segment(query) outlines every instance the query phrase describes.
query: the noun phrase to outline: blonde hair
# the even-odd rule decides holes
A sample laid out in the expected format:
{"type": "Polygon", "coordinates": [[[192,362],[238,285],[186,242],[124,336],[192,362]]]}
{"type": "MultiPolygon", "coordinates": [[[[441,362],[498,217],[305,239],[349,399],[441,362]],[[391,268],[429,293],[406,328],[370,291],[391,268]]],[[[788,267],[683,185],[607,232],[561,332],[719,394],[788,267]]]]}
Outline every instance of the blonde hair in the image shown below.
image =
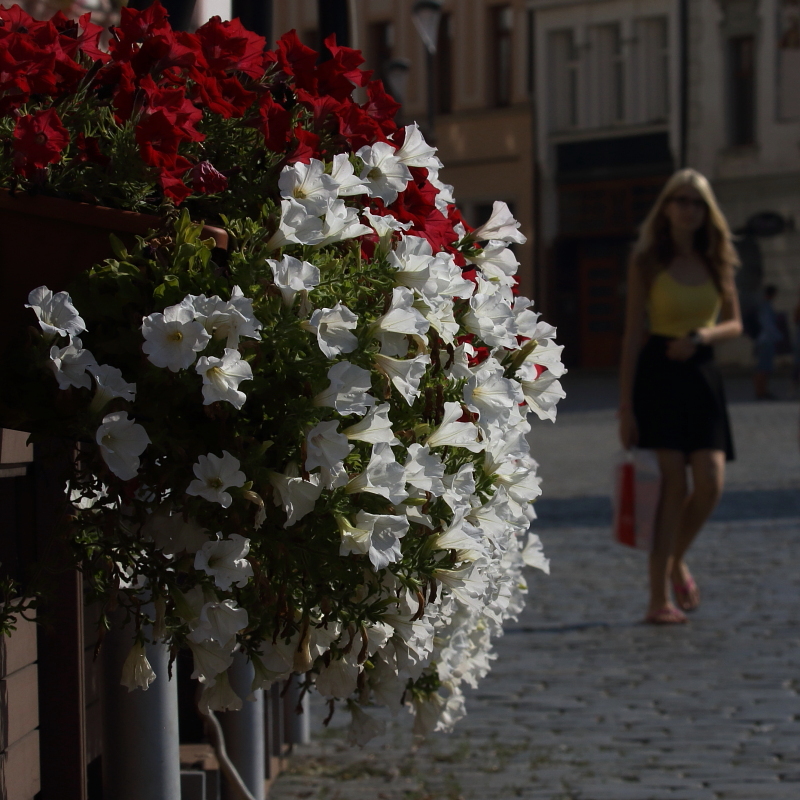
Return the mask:
{"type": "Polygon", "coordinates": [[[707,179],[696,170],[687,168],[674,173],[663,188],[651,210],[642,224],[639,237],[633,250],[632,262],[642,271],[647,288],[659,272],[668,268],[675,255],[674,243],[671,232],[669,220],[664,212],[664,208],[679,188],[689,186],[697,191],[706,204],[705,224],[696,231],[694,239],[694,249],[706,262],[718,291],[732,291],[731,271],[740,263],[733,245],[731,233],[727,222],[717,203],[714,193],[707,179]]]}

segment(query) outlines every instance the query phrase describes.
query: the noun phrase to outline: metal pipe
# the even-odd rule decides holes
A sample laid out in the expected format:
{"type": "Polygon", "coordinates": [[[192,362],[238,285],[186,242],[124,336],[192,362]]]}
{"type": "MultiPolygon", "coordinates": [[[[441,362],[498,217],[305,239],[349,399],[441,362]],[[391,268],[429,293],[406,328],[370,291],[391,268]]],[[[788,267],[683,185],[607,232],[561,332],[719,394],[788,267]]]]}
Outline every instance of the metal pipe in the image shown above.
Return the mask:
{"type": "MultiPolygon", "coordinates": [[[[102,649],[104,686],[103,704],[103,796],[117,800],[181,800],[177,684],[177,670],[173,671],[172,680],[168,676],[169,650],[163,643],[146,645],[146,656],[157,677],[146,691],[138,689],[129,692],[120,682],[123,665],[134,642],[134,628],[132,624],[121,630],[113,628],[104,638],[102,649]]],[[[144,606],[143,611],[154,618],[153,607],[144,606]]]]}
{"type": "Polygon", "coordinates": [[[310,711],[310,696],[308,692],[302,694],[300,676],[294,673],[289,680],[289,685],[286,690],[284,696],[285,730],[287,743],[292,744],[307,744],[311,742],[310,711]],[[302,712],[298,714],[298,705],[302,712]]]}
{"type": "MultiPolygon", "coordinates": [[[[247,700],[254,675],[254,670],[252,665],[243,654],[237,652],[234,656],[234,662],[227,672],[234,692],[244,700],[242,710],[216,714],[223,730],[227,753],[245,785],[256,800],[265,800],[265,748],[264,699],[262,689],[254,692],[254,700],[247,700]]],[[[223,785],[222,800],[238,800],[240,794],[227,785],[227,780],[223,785]]]]}

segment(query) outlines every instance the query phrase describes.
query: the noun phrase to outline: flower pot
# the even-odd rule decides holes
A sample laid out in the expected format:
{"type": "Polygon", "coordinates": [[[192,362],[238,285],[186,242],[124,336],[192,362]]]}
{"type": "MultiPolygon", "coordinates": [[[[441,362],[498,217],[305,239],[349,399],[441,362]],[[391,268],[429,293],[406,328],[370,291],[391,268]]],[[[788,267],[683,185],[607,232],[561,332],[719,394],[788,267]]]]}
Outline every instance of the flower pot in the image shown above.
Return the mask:
{"type": "MultiPolygon", "coordinates": [[[[34,324],[34,315],[24,307],[30,290],[45,284],[55,292],[65,289],[71,280],[95,264],[113,256],[109,236],[112,232],[128,245],[132,246],[136,237],[163,225],[162,217],[103,207],[48,196],[13,195],[7,190],[0,190],[0,316],[4,321],[0,339],[0,354],[26,324],[34,324]]],[[[205,237],[214,239],[218,248],[227,249],[228,234],[220,228],[205,226],[202,231],[205,237]]]]}

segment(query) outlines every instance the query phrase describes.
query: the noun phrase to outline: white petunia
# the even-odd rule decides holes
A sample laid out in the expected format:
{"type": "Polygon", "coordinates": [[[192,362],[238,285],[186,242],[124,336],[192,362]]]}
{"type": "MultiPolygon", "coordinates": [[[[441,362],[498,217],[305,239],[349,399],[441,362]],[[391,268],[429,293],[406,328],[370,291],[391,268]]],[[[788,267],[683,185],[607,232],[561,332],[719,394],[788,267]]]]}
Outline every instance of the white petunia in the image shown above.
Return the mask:
{"type": "Polygon", "coordinates": [[[414,306],[414,296],[411,290],[403,286],[398,286],[393,289],[391,304],[387,312],[374,321],[370,327],[370,334],[381,343],[381,352],[386,355],[402,357],[406,355],[408,348],[407,336],[420,336],[425,343],[424,334],[428,331],[430,324],[414,306]]]}
{"type": "Polygon", "coordinates": [[[248,614],[246,609],[238,607],[235,600],[227,599],[220,602],[208,602],[204,604],[200,612],[198,624],[188,636],[189,641],[199,643],[210,640],[217,643],[224,649],[234,646],[236,634],[248,627],[248,614]]]}
{"type": "Polygon", "coordinates": [[[473,452],[478,452],[484,449],[485,443],[478,441],[479,430],[473,422],[459,422],[464,413],[460,403],[446,402],[444,406],[444,412],[441,424],[426,440],[426,446],[431,447],[445,447],[449,446],[465,448],[473,452]]]}
{"type": "Polygon", "coordinates": [[[486,588],[486,580],[480,573],[474,564],[469,564],[454,570],[446,569],[437,569],[433,571],[433,577],[438,580],[452,592],[455,597],[465,605],[479,611],[481,607],[480,599],[486,588]]]}
{"type": "Polygon", "coordinates": [[[101,424],[96,433],[96,441],[100,448],[101,455],[110,470],[118,477],[123,480],[130,480],[137,475],[140,464],[139,457],[150,442],[149,438],[144,428],[128,417],[128,412],[115,412],[104,417],[101,424]]]}
{"type": "Polygon", "coordinates": [[[224,673],[233,662],[233,654],[229,648],[223,648],[216,641],[207,640],[199,643],[191,641],[186,642],[193,653],[194,670],[191,675],[191,679],[196,679],[207,686],[213,686],[218,676],[224,673]]]}
{"type": "Polygon", "coordinates": [[[88,349],[83,349],[81,339],[72,336],[68,345],[62,348],[55,345],[50,348],[49,365],[54,373],[60,389],[64,390],[70,387],[83,388],[91,388],[91,380],[88,370],[97,365],[94,357],[88,349]]]}
{"type": "Polygon", "coordinates": [[[120,370],[112,366],[94,364],[89,369],[95,380],[96,392],[89,408],[93,411],[101,410],[112,398],[121,398],[130,402],[135,401],[136,385],[125,381],[120,370]]]}
{"type": "Polygon", "coordinates": [[[384,442],[394,445],[399,443],[393,433],[391,423],[388,417],[388,413],[391,407],[388,402],[371,408],[365,417],[357,423],[343,430],[343,434],[349,439],[367,442],[373,444],[384,442]]]}
{"type": "Polygon", "coordinates": [[[240,337],[259,339],[262,324],[255,316],[251,298],[245,297],[239,286],[233,286],[230,300],[226,301],[215,295],[210,298],[188,295],[182,303],[193,310],[195,320],[202,322],[207,332],[217,339],[226,339],[226,347],[233,349],[238,347],[240,337]]]}
{"type": "Polygon", "coordinates": [[[320,348],[327,357],[332,359],[338,355],[351,352],[358,346],[358,338],[350,332],[357,327],[358,317],[344,305],[338,302],[333,308],[324,308],[315,310],[310,320],[302,323],[304,329],[315,334],[320,348]]]}
{"type": "Polygon", "coordinates": [[[372,233],[372,229],[359,222],[358,209],[346,206],[343,200],[334,200],[326,212],[323,221],[323,229],[324,238],[316,245],[320,247],[348,239],[372,233]]]}
{"type": "Polygon", "coordinates": [[[330,176],[337,185],[337,194],[339,197],[360,195],[368,192],[367,186],[356,175],[348,154],[344,153],[340,153],[333,156],[330,176]]]}
{"type": "Polygon", "coordinates": [[[494,423],[507,421],[512,413],[524,399],[519,382],[505,378],[503,368],[492,357],[477,367],[464,388],[464,400],[470,410],[478,413],[481,426],[494,423]]]}
{"type": "Polygon", "coordinates": [[[477,241],[496,240],[521,244],[526,243],[526,238],[519,230],[520,224],[513,216],[506,203],[501,201],[494,201],[493,209],[489,220],[470,234],[470,238],[477,241]]]}
{"type": "Polygon", "coordinates": [[[330,471],[337,471],[342,461],[352,450],[354,446],[349,443],[347,437],[342,433],[338,432],[338,420],[321,422],[314,426],[307,435],[307,455],[305,465],[306,470],[310,471],[317,467],[321,467],[330,471]]]}
{"type": "Polygon", "coordinates": [[[274,502],[276,506],[282,505],[287,515],[287,520],[283,527],[287,528],[295,522],[314,510],[315,504],[322,491],[319,475],[310,475],[308,481],[299,476],[296,464],[290,463],[287,467],[285,473],[269,471],[269,480],[276,492],[274,502]]]}
{"type": "Polygon", "coordinates": [[[471,462],[461,466],[456,473],[448,474],[443,477],[443,483],[445,487],[443,498],[450,508],[455,512],[469,504],[469,499],[476,489],[474,474],[474,466],[471,462]]]}
{"type": "Polygon", "coordinates": [[[459,551],[459,561],[474,561],[487,552],[482,542],[483,536],[482,531],[465,518],[465,509],[461,509],[454,516],[453,520],[446,530],[434,537],[432,544],[433,548],[438,550],[451,549],[459,551]]]}
{"type": "Polygon", "coordinates": [[[444,296],[465,299],[471,297],[475,290],[475,283],[463,277],[462,268],[455,261],[455,255],[445,252],[440,252],[434,258],[430,265],[431,279],[435,288],[433,292],[435,296],[443,295],[444,296]]]}
{"type": "Polygon", "coordinates": [[[430,364],[430,356],[422,355],[409,359],[397,359],[381,354],[377,354],[373,356],[376,367],[387,376],[398,391],[410,406],[420,394],[420,383],[426,372],[427,368],[430,364]]]}
{"type": "Polygon", "coordinates": [[[246,477],[239,469],[241,462],[224,449],[221,457],[210,453],[206,456],[201,455],[193,468],[196,479],[192,481],[186,491],[189,495],[200,496],[211,502],[217,502],[224,508],[228,508],[232,502],[232,496],[224,490],[230,487],[240,487],[244,485],[246,477]]]}
{"type": "Polygon", "coordinates": [[[535,534],[529,533],[527,542],[522,552],[522,559],[527,566],[533,567],[541,570],[547,574],[550,573],[549,559],[544,556],[542,543],[539,537],[535,534]]]}
{"type": "Polygon", "coordinates": [[[305,207],[292,197],[281,201],[281,216],[278,228],[266,245],[266,250],[270,251],[293,244],[312,245],[318,244],[324,237],[322,230],[322,222],[317,215],[309,213],[305,207]]]}
{"type": "Polygon", "coordinates": [[[304,207],[308,213],[318,216],[324,213],[331,201],[337,197],[338,183],[333,177],[325,173],[325,165],[322,161],[312,158],[308,164],[297,162],[287,165],[282,169],[278,183],[282,198],[292,198],[304,207]]]}
{"type": "Polygon", "coordinates": [[[432,249],[428,241],[422,237],[407,235],[402,238],[393,251],[388,254],[388,262],[396,269],[395,279],[398,283],[426,296],[435,294],[437,290],[435,283],[431,283],[430,268],[433,258],[432,249]]]}
{"type": "Polygon", "coordinates": [[[454,302],[448,297],[433,298],[422,296],[415,301],[414,306],[426,319],[446,344],[452,345],[459,334],[460,327],[454,316],[454,302]]]}
{"type": "Polygon", "coordinates": [[[390,445],[385,443],[373,444],[370,460],[365,470],[349,481],[345,489],[348,494],[363,492],[373,493],[384,497],[394,504],[401,503],[408,495],[405,489],[405,470],[396,460],[390,445]]]}
{"type": "Polygon", "coordinates": [[[315,680],[316,689],[322,697],[335,698],[333,697],[345,698],[354,692],[357,687],[358,676],[361,669],[356,660],[357,653],[351,652],[338,658],[332,658],[329,664],[321,668],[315,680]]]}
{"type": "Polygon", "coordinates": [[[345,517],[337,517],[341,535],[340,556],[352,553],[367,555],[374,568],[378,570],[398,561],[401,557],[400,539],[408,532],[409,522],[405,516],[387,515],[374,515],[359,509],[354,526],[345,517]]]}
{"type": "Polygon", "coordinates": [[[387,206],[395,201],[399,193],[405,190],[412,177],[410,170],[395,155],[395,148],[385,142],[377,142],[371,146],[365,146],[358,150],[357,154],[362,160],[364,166],[360,175],[361,180],[366,183],[370,197],[380,197],[387,206]]]}
{"type": "Polygon", "coordinates": [[[227,670],[219,673],[213,683],[206,683],[198,701],[198,707],[203,714],[207,715],[211,711],[236,711],[241,710],[243,704],[241,699],[233,690],[230,683],[227,670]]]}
{"type": "Polygon", "coordinates": [[[143,318],[141,330],[145,340],[142,349],[155,366],[177,372],[190,366],[195,362],[197,352],[202,351],[208,343],[211,337],[200,322],[195,321],[193,309],[182,303],[165,308],[163,313],[155,313],[143,318]]]}
{"type": "Polygon", "coordinates": [[[537,377],[535,366],[526,364],[516,373],[521,380],[521,384],[523,395],[530,409],[541,419],[548,419],[555,422],[557,413],[557,405],[560,399],[564,398],[566,394],[556,376],[548,371],[543,373],[537,377]]]}
{"type": "Polygon", "coordinates": [[[492,240],[485,245],[483,249],[467,258],[470,262],[479,266],[485,278],[509,286],[515,285],[514,275],[516,275],[519,263],[511,250],[505,242],[492,240]]]}
{"type": "Polygon", "coordinates": [[[416,122],[404,127],[405,135],[403,145],[394,153],[397,159],[409,167],[427,168],[437,170],[442,167],[442,163],[436,156],[437,148],[426,142],[416,122]]]}
{"type": "Polygon", "coordinates": [[[546,339],[536,342],[535,347],[525,357],[524,363],[545,366],[553,376],[558,378],[564,375],[567,371],[561,360],[563,345],[556,345],[552,339],[546,339]]]}
{"type": "Polygon", "coordinates": [[[226,539],[220,539],[206,543],[195,555],[194,569],[202,571],[214,578],[215,584],[221,590],[228,591],[232,584],[240,588],[244,587],[253,575],[253,570],[251,565],[245,557],[248,553],[250,548],[250,540],[238,534],[232,534],[226,539]]]}
{"type": "Polygon", "coordinates": [[[391,239],[393,233],[407,230],[412,227],[412,222],[401,222],[392,215],[388,214],[381,215],[373,214],[367,207],[363,212],[364,217],[375,232],[382,240],[386,241],[391,239]]]}
{"type": "Polygon", "coordinates": [[[209,357],[201,357],[196,366],[196,372],[203,377],[202,391],[205,405],[217,402],[227,401],[237,409],[241,409],[246,399],[246,395],[238,389],[240,382],[253,379],[253,374],[249,363],[242,358],[238,350],[225,348],[223,358],[209,357]]]}
{"type": "Polygon", "coordinates": [[[464,343],[453,349],[452,359],[446,351],[440,351],[441,362],[449,379],[453,381],[464,380],[468,380],[472,377],[473,373],[470,368],[469,359],[474,357],[477,353],[474,347],[468,343],[464,343]]]}
{"type": "Polygon", "coordinates": [[[123,665],[120,684],[130,692],[137,688],[146,691],[157,676],[146,656],[145,644],[137,641],[132,647],[123,665]]]}
{"type": "Polygon", "coordinates": [[[445,467],[440,457],[429,452],[429,447],[414,443],[409,445],[407,458],[404,466],[406,483],[424,492],[428,492],[437,497],[443,495],[445,488],[442,479],[444,475],[445,467]]]}
{"type": "Polygon", "coordinates": [[[143,537],[152,539],[156,546],[166,555],[174,555],[181,552],[195,553],[210,540],[207,531],[192,518],[185,520],[182,512],[162,507],[149,516],[142,529],[143,537]]]}
{"type": "Polygon", "coordinates": [[[351,713],[351,723],[348,729],[347,736],[347,740],[350,745],[357,745],[363,748],[373,737],[384,735],[386,731],[386,725],[385,721],[375,719],[367,714],[357,703],[350,701],[348,707],[351,713]]]}
{"type": "Polygon", "coordinates": [[[74,337],[86,330],[84,321],[73,304],[70,295],[65,291],[54,293],[45,286],[40,286],[29,293],[26,308],[31,308],[36,315],[43,333],[46,339],[51,339],[57,335],[74,337]]]}
{"type": "Polygon", "coordinates": [[[517,344],[516,336],[517,332],[516,321],[510,305],[498,294],[490,294],[480,291],[470,297],[469,308],[463,319],[464,327],[492,347],[499,347],[516,348],[517,344]]]}
{"type": "Polygon", "coordinates": [[[313,400],[314,405],[318,407],[334,407],[339,414],[346,416],[353,414],[362,415],[366,413],[369,408],[375,404],[375,398],[368,393],[371,388],[371,373],[346,361],[339,361],[328,370],[327,378],[331,381],[328,389],[316,395],[313,400]]]}
{"type": "Polygon", "coordinates": [[[300,260],[289,255],[284,255],[280,262],[267,258],[266,262],[272,271],[274,283],[280,291],[282,296],[284,305],[291,306],[297,293],[311,290],[320,284],[320,273],[317,267],[308,262],[300,260]]]}
{"type": "Polygon", "coordinates": [[[438,168],[428,167],[428,182],[438,191],[434,202],[437,209],[447,216],[449,206],[455,203],[454,188],[452,185],[443,183],[439,178],[439,172],[438,168]]]}

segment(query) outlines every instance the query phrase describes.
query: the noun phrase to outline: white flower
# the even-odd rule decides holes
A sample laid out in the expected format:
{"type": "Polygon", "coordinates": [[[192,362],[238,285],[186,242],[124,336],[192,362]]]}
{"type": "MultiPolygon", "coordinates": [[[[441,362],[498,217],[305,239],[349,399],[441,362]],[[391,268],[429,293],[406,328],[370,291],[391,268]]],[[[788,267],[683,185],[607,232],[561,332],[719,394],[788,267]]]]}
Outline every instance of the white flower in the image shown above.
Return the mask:
{"type": "Polygon", "coordinates": [[[474,466],[471,462],[461,466],[456,473],[445,475],[442,480],[445,487],[443,498],[454,512],[468,505],[470,496],[475,492],[476,488],[474,476],[474,466]]]}
{"type": "Polygon", "coordinates": [[[226,401],[232,404],[236,409],[241,409],[246,399],[246,395],[238,389],[240,382],[247,380],[252,380],[253,376],[250,364],[242,358],[238,350],[225,348],[223,358],[209,357],[201,357],[196,366],[196,372],[203,377],[202,391],[205,405],[220,401],[226,401]]]}
{"type": "Polygon", "coordinates": [[[209,711],[236,711],[241,710],[243,704],[230,685],[228,673],[224,671],[218,674],[214,682],[207,682],[202,692],[198,703],[201,713],[208,714],[209,711]]]}
{"type": "Polygon", "coordinates": [[[540,538],[536,534],[530,533],[526,544],[522,552],[522,559],[527,566],[533,567],[541,570],[547,574],[550,573],[549,559],[544,557],[543,548],[540,538]]]}
{"type": "Polygon", "coordinates": [[[550,339],[545,339],[536,342],[536,346],[525,358],[525,363],[539,365],[547,368],[554,377],[559,378],[568,372],[561,361],[561,355],[564,348],[550,339]]]}
{"type": "Polygon", "coordinates": [[[351,701],[348,705],[351,715],[351,723],[348,729],[347,740],[350,745],[358,745],[363,748],[373,737],[384,735],[386,731],[386,723],[382,720],[376,720],[363,711],[359,705],[351,701]]]}
{"type": "Polygon", "coordinates": [[[360,177],[367,185],[369,197],[380,197],[387,206],[395,201],[399,193],[406,189],[408,182],[412,180],[412,176],[407,166],[400,161],[395,155],[395,148],[385,142],[378,142],[371,146],[365,146],[358,150],[357,154],[364,164],[360,177]]]}
{"type": "Polygon", "coordinates": [[[536,376],[537,371],[534,365],[524,364],[522,368],[517,372],[517,376],[521,378],[521,384],[523,395],[531,410],[541,419],[549,419],[555,423],[556,418],[558,401],[566,396],[561,384],[553,373],[548,371],[536,376]]]}
{"type": "Polygon", "coordinates": [[[174,555],[181,552],[196,553],[205,544],[209,541],[208,532],[193,519],[185,520],[182,512],[162,507],[153,513],[148,519],[142,529],[142,535],[153,540],[157,548],[167,555],[174,555]]]}
{"type": "Polygon", "coordinates": [[[236,634],[245,629],[248,624],[248,614],[246,609],[238,607],[234,599],[227,599],[220,602],[209,602],[204,604],[199,615],[199,622],[193,631],[187,637],[191,642],[200,643],[208,640],[216,642],[224,649],[229,649],[234,645],[236,634]]]}
{"type": "Polygon", "coordinates": [[[54,373],[60,389],[64,390],[70,387],[83,388],[91,388],[91,380],[87,370],[97,365],[94,357],[88,349],[83,349],[81,340],[71,335],[69,344],[63,348],[53,345],[50,350],[49,365],[54,373]]]}
{"type": "Polygon", "coordinates": [[[269,471],[269,479],[277,494],[274,498],[275,506],[282,505],[287,515],[287,520],[283,527],[287,528],[295,522],[314,510],[315,504],[322,491],[319,475],[310,475],[308,481],[299,476],[296,464],[292,462],[287,466],[285,474],[269,471]]]}
{"type": "Polygon", "coordinates": [[[322,223],[317,215],[308,213],[307,209],[294,198],[281,200],[281,216],[278,229],[266,244],[267,252],[292,244],[317,245],[324,237],[322,230],[322,223]]]}
{"type": "Polygon", "coordinates": [[[104,417],[96,433],[96,441],[100,448],[101,454],[109,469],[118,477],[123,480],[130,480],[137,475],[140,463],[139,457],[150,442],[149,438],[144,428],[128,417],[128,412],[115,412],[104,417]]]}
{"type": "Polygon", "coordinates": [[[465,517],[465,509],[461,509],[454,517],[449,527],[434,538],[433,545],[434,549],[453,549],[459,551],[459,561],[474,561],[486,552],[482,542],[482,533],[480,529],[469,522],[465,517]]]}
{"type": "Polygon", "coordinates": [[[196,479],[192,481],[186,491],[189,495],[200,496],[211,502],[218,502],[226,509],[231,505],[232,496],[224,490],[232,486],[239,487],[244,485],[246,479],[244,474],[239,470],[240,462],[227,451],[223,450],[222,458],[211,453],[206,456],[201,455],[193,468],[196,479]]]}
{"type": "Polygon", "coordinates": [[[40,286],[29,293],[26,308],[31,308],[36,315],[44,335],[46,339],[51,339],[57,335],[75,337],[86,330],[84,321],[73,304],[70,295],[63,291],[55,294],[45,286],[40,286]]]}
{"type": "Polygon", "coordinates": [[[345,416],[353,414],[362,415],[366,413],[369,408],[375,404],[375,398],[368,393],[371,388],[371,373],[346,361],[339,361],[328,370],[327,376],[330,381],[329,388],[315,396],[313,400],[314,405],[318,407],[334,407],[339,414],[345,416]]]}
{"type": "Polygon", "coordinates": [[[343,698],[353,693],[357,687],[358,675],[361,669],[356,660],[357,652],[355,655],[352,650],[349,654],[344,655],[340,658],[333,658],[328,665],[322,667],[315,681],[316,688],[321,696],[331,698],[336,697],[343,698]]]}
{"type": "Polygon", "coordinates": [[[245,297],[239,286],[234,286],[229,301],[222,300],[218,295],[207,298],[203,295],[196,296],[188,295],[182,303],[192,309],[195,320],[202,322],[207,332],[217,339],[226,338],[226,347],[233,349],[238,347],[240,337],[260,339],[261,322],[255,317],[252,305],[252,299],[245,297]]]}
{"type": "Polygon", "coordinates": [[[213,686],[218,676],[224,673],[233,664],[233,654],[229,648],[223,648],[216,642],[207,640],[200,643],[189,641],[187,643],[192,652],[194,659],[194,670],[191,675],[191,679],[197,679],[202,683],[208,686],[213,686]]]}
{"type": "Polygon", "coordinates": [[[390,445],[385,443],[378,443],[373,446],[369,463],[363,472],[351,479],[346,487],[346,493],[367,492],[385,497],[393,504],[401,503],[408,495],[405,489],[405,470],[396,460],[390,445]]]}
{"type": "Polygon", "coordinates": [[[428,166],[428,181],[433,187],[437,189],[437,194],[434,202],[437,209],[447,216],[448,210],[448,206],[455,203],[454,188],[452,185],[443,183],[438,177],[439,169],[428,166]]]}
{"type": "Polygon", "coordinates": [[[445,489],[442,479],[444,475],[445,467],[438,455],[431,454],[428,447],[414,443],[409,445],[407,459],[404,465],[406,483],[424,492],[429,492],[435,496],[441,496],[445,489]]]}
{"type": "Polygon", "coordinates": [[[253,570],[251,565],[245,557],[248,553],[250,548],[250,540],[238,534],[232,534],[226,539],[220,539],[206,543],[196,554],[194,562],[194,569],[203,571],[214,578],[215,584],[221,590],[228,591],[233,583],[240,588],[245,586],[249,578],[253,576],[253,570]]]}
{"type": "Polygon", "coordinates": [[[428,297],[420,297],[415,301],[414,306],[438,333],[446,344],[452,345],[459,333],[460,327],[454,316],[454,305],[452,300],[447,297],[432,298],[428,297]]]}
{"type": "Polygon", "coordinates": [[[388,376],[395,387],[410,406],[420,394],[419,384],[426,372],[431,358],[427,355],[422,355],[406,360],[397,359],[381,354],[375,354],[373,358],[378,369],[388,376]]]}
{"type": "Polygon", "coordinates": [[[401,559],[400,539],[408,532],[409,524],[407,516],[385,515],[374,515],[359,509],[354,526],[345,517],[337,517],[342,539],[340,547],[340,555],[347,555],[351,553],[366,554],[375,569],[379,570],[401,559]]]}
{"type": "Polygon", "coordinates": [[[469,607],[480,610],[480,599],[486,588],[486,580],[482,577],[474,564],[469,564],[456,570],[442,569],[433,570],[433,577],[442,582],[453,594],[457,599],[469,607]]]}
{"type": "Polygon", "coordinates": [[[331,171],[331,177],[337,185],[337,193],[339,197],[346,196],[353,196],[367,193],[367,186],[355,175],[354,168],[349,158],[349,154],[341,153],[333,156],[331,171]]]}
{"type": "Polygon", "coordinates": [[[455,255],[445,252],[440,252],[434,258],[430,265],[431,279],[435,288],[433,292],[436,297],[440,295],[465,299],[471,297],[475,290],[475,284],[463,277],[462,270],[455,262],[455,255]]]}
{"type": "Polygon", "coordinates": [[[503,376],[503,368],[491,357],[476,368],[473,375],[464,387],[464,400],[470,410],[479,413],[479,420],[481,424],[503,423],[509,419],[512,412],[524,399],[519,383],[503,376]]]}
{"type": "Polygon", "coordinates": [[[352,450],[354,446],[349,443],[347,437],[342,433],[338,432],[338,420],[321,422],[314,426],[307,435],[307,455],[305,465],[306,470],[311,471],[318,466],[331,471],[336,471],[343,460],[352,450]]]}
{"type": "Polygon", "coordinates": [[[338,187],[337,181],[325,173],[325,164],[317,159],[311,158],[308,164],[297,162],[286,166],[282,169],[278,184],[281,196],[285,198],[292,198],[304,207],[308,213],[318,216],[324,213],[330,202],[336,198],[338,187]]]}
{"type": "Polygon", "coordinates": [[[435,691],[424,697],[417,695],[413,696],[414,720],[413,732],[415,736],[419,738],[424,738],[434,731],[439,720],[440,715],[444,708],[446,703],[445,699],[435,691]]]}
{"type": "Polygon", "coordinates": [[[204,349],[211,337],[202,324],[194,320],[193,309],[181,303],[167,308],[162,313],[155,313],[143,318],[141,330],[145,340],[142,349],[155,366],[170,369],[173,373],[187,368],[193,364],[196,358],[196,353],[204,349]]]}
{"type": "Polygon", "coordinates": [[[303,323],[304,329],[315,334],[320,348],[327,357],[332,359],[338,355],[351,352],[358,346],[358,339],[350,331],[356,328],[359,317],[338,301],[333,308],[324,308],[315,310],[310,320],[303,323]]]}
{"type": "Polygon", "coordinates": [[[381,344],[381,352],[386,355],[404,357],[408,350],[408,343],[407,336],[418,336],[427,344],[424,334],[428,331],[430,324],[414,306],[414,296],[411,290],[403,286],[393,288],[392,298],[389,310],[373,322],[370,328],[370,332],[381,344]]]}
{"type": "Polygon", "coordinates": [[[367,414],[362,420],[347,428],[342,432],[347,438],[374,444],[384,442],[394,445],[399,443],[392,431],[391,422],[387,416],[391,406],[387,403],[371,408],[367,414]]]}
{"type": "Polygon", "coordinates": [[[383,240],[389,240],[394,232],[407,230],[412,227],[412,222],[401,222],[390,214],[378,215],[372,213],[368,208],[364,208],[363,215],[378,236],[383,240]]]}
{"type": "Polygon", "coordinates": [[[99,365],[93,364],[89,369],[96,382],[96,392],[89,409],[97,411],[104,407],[111,399],[118,397],[130,402],[135,401],[136,385],[125,381],[120,370],[108,365],[99,365]]]}
{"type": "Polygon", "coordinates": [[[444,412],[441,424],[426,440],[426,446],[431,447],[441,447],[452,446],[465,448],[473,452],[478,452],[484,449],[484,443],[478,441],[478,427],[472,422],[459,422],[464,413],[461,404],[447,401],[444,405],[444,412]]]}
{"type": "Polygon", "coordinates": [[[146,691],[151,683],[155,680],[156,674],[147,658],[144,644],[137,641],[132,647],[123,665],[120,684],[127,688],[129,693],[138,687],[146,691]]]}
{"type": "Polygon", "coordinates": [[[397,270],[395,277],[398,283],[414,290],[420,294],[427,295],[435,294],[437,289],[435,283],[431,284],[430,277],[430,266],[433,259],[431,246],[427,240],[421,237],[410,235],[403,237],[392,252],[388,256],[389,263],[397,270]]]}
{"type": "Polygon", "coordinates": [[[268,258],[266,262],[272,270],[274,283],[280,291],[283,299],[284,305],[291,306],[297,293],[310,290],[319,285],[320,279],[320,273],[317,267],[308,262],[297,259],[289,255],[284,255],[280,262],[268,258]]]}
{"type": "Polygon", "coordinates": [[[469,311],[464,315],[463,323],[467,330],[480,338],[487,344],[493,347],[516,348],[517,344],[516,336],[517,332],[516,321],[512,310],[508,303],[498,294],[490,294],[479,291],[487,287],[481,286],[478,292],[471,297],[469,302],[470,306],[469,311]]]}
{"type": "Polygon", "coordinates": [[[403,144],[394,154],[399,161],[409,167],[417,167],[437,170],[442,167],[442,163],[436,156],[437,149],[426,142],[417,124],[413,123],[405,127],[405,136],[403,144]]]}
{"type": "Polygon", "coordinates": [[[347,239],[372,233],[372,229],[359,222],[358,209],[346,206],[343,200],[334,200],[326,210],[322,230],[324,237],[316,246],[320,247],[347,239]]]}
{"type": "Polygon", "coordinates": [[[514,279],[519,263],[511,250],[504,241],[491,240],[484,248],[468,258],[470,262],[479,266],[483,274],[487,279],[498,282],[507,286],[513,286],[515,283],[514,279]]]}
{"type": "Polygon", "coordinates": [[[492,213],[489,220],[470,234],[470,238],[477,241],[494,240],[524,244],[527,238],[519,230],[520,224],[513,216],[506,203],[501,201],[494,201],[492,213]]]}

